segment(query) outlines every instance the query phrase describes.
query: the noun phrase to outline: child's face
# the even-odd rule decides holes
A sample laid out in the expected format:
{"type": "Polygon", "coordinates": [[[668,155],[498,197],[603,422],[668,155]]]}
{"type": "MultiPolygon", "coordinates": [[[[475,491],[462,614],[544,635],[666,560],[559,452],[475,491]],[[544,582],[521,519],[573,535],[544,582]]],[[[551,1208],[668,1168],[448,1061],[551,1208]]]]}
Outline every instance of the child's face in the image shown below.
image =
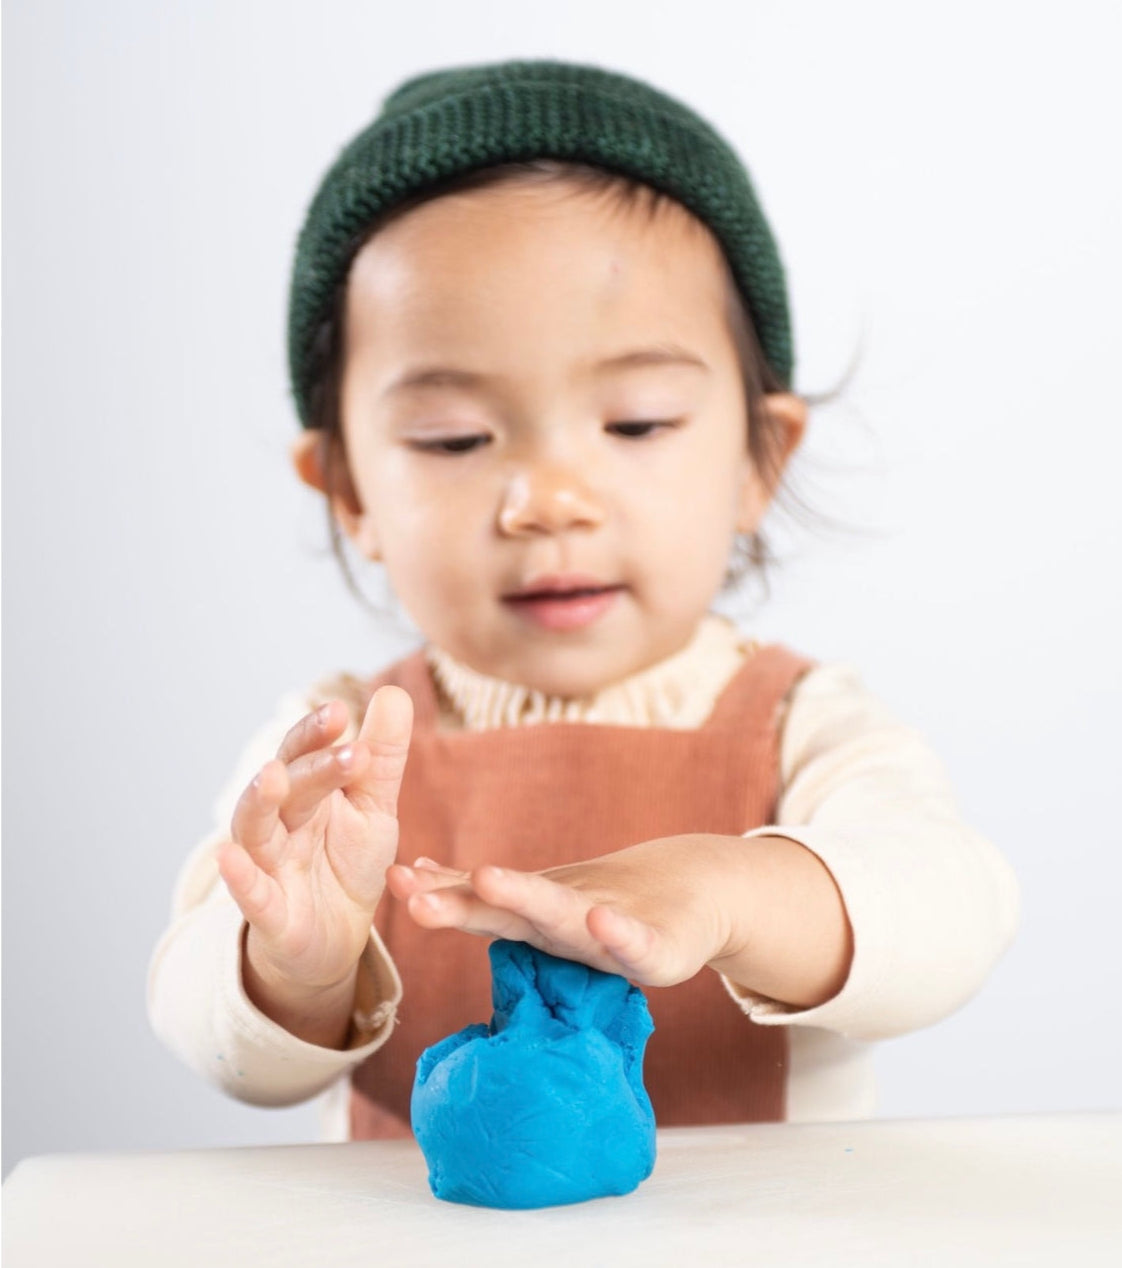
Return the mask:
{"type": "MultiPolygon", "coordinates": [[[[741,371],[725,315],[726,280],[718,248],[705,230],[675,206],[654,219],[554,187],[519,185],[472,191],[426,203],[377,233],[356,258],[349,281],[341,406],[353,496],[335,503],[342,525],[363,554],[383,562],[397,597],[428,639],[478,671],[557,695],[589,694],[671,655],[687,643],[722,583],[735,532],[754,531],[769,498],[750,461],[741,371]]],[[[783,397],[791,443],[802,426],[801,402],[783,397]]]]}

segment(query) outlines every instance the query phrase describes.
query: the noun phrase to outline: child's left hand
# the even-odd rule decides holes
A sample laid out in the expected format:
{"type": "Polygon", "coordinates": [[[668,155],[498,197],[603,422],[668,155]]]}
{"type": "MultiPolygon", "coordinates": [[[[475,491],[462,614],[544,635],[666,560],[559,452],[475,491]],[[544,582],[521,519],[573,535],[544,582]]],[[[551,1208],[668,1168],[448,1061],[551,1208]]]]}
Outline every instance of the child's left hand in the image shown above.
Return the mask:
{"type": "Polygon", "coordinates": [[[421,858],[412,867],[393,865],[387,872],[387,886],[420,925],[524,941],[562,958],[576,960],[647,986],[667,986],[686,980],[708,965],[748,988],[789,1003],[810,1006],[831,997],[845,980],[852,951],[846,911],[830,874],[816,857],[795,842],[779,837],[744,838],[693,834],[651,840],[599,858],[534,873],[486,865],[464,873],[421,858]]]}
{"type": "Polygon", "coordinates": [[[723,950],[730,933],[700,876],[709,865],[686,845],[701,838],[678,837],[650,841],[597,859],[533,873],[485,865],[469,873],[453,870],[426,859],[418,859],[412,868],[396,864],[387,871],[388,886],[419,924],[431,928],[452,927],[473,933],[527,942],[547,952],[649,985],[669,985],[689,978],[723,950]]]}

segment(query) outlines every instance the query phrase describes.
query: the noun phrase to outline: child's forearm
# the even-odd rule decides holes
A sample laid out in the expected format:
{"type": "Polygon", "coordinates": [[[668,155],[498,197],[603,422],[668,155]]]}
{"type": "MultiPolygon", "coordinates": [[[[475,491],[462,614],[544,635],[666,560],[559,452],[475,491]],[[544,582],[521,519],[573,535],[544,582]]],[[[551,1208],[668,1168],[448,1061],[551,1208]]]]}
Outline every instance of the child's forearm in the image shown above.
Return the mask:
{"type": "Polygon", "coordinates": [[[343,981],[327,987],[315,989],[276,979],[260,969],[253,957],[252,929],[247,927],[242,956],[242,980],[247,995],[256,1008],[267,1017],[301,1040],[325,1048],[341,1049],[346,1046],[355,1005],[355,991],[358,969],[357,963],[343,981]]]}
{"type": "Polygon", "coordinates": [[[714,896],[722,911],[727,938],[720,954],[708,962],[710,966],[749,991],[798,1007],[814,1007],[838,993],[846,980],[852,958],[852,934],[842,897],[830,872],[812,852],[793,840],[778,836],[752,838],[704,836],[720,862],[713,875],[714,896]]]}

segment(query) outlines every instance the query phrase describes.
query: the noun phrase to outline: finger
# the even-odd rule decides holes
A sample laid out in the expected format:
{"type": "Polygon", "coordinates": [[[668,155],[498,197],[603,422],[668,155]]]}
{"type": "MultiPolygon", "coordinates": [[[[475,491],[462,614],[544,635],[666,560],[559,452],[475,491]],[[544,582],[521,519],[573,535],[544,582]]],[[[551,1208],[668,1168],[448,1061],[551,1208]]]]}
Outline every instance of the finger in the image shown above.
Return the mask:
{"type": "Polygon", "coordinates": [[[277,758],[287,764],[299,757],[333,743],[345,730],[350,717],[349,710],[344,702],[337,700],[327,702],[314,711],[307,714],[287,732],[277,751],[277,758]]]}
{"type": "Polygon", "coordinates": [[[294,831],[303,826],[313,815],[326,797],[338,789],[344,789],[361,779],[372,758],[364,744],[356,743],[314,752],[297,759],[288,766],[287,771],[290,786],[289,793],[280,807],[280,819],[289,831],[294,831]]]}
{"type": "Polygon", "coordinates": [[[253,925],[266,937],[276,936],[283,930],[285,911],[284,896],[276,882],[255,863],[249,852],[236,842],[228,841],[219,846],[215,854],[219,872],[233,899],[248,922],[253,925]]]}
{"type": "Polygon", "coordinates": [[[619,965],[619,972],[637,982],[647,985],[668,985],[683,979],[687,975],[677,976],[671,959],[665,937],[650,925],[607,905],[596,905],[588,911],[586,922],[590,934],[619,965]]]}
{"type": "Polygon", "coordinates": [[[467,890],[451,888],[439,891],[415,894],[407,900],[407,909],[411,917],[420,925],[427,928],[454,928],[473,934],[541,944],[535,938],[535,931],[526,921],[509,911],[492,907],[467,890]]]}
{"type": "Polygon", "coordinates": [[[575,948],[584,947],[589,941],[585,918],[591,904],[587,896],[572,886],[561,884],[543,875],[484,865],[471,873],[471,885],[476,894],[487,904],[505,909],[521,917],[540,931],[544,938],[575,948]]]}
{"type": "Polygon", "coordinates": [[[360,810],[396,816],[398,796],[407,758],[413,718],[413,705],[409,694],[397,686],[385,685],[375,692],[367,708],[358,736],[369,751],[372,759],[363,776],[348,788],[348,797],[360,810]]]}
{"type": "Polygon", "coordinates": [[[592,903],[586,893],[544,875],[483,866],[471,874],[472,888],[485,902],[522,918],[535,932],[529,940],[546,950],[649,985],[665,985],[685,979],[702,966],[697,964],[684,971],[672,943],[654,927],[609,905],[592,903]]]}
{"type": "Polygon", "coordinates": [[[579,930],[568,929],[548,930],[509,909],[488,903],[470,890],[461,887],[413,894],[407,901],[408,914],[419,924],[430,929],[451,928],[468,933],[525,942],[558,957],[578,961],[602,971],[641,980],[640,976],[632,973],[629,965],[608,951],[583,923],[579,930]]]}
{"type": "Polygon", "coordinates": [[[465,884],[467,873],[446,869],[436,870],[429,868],[409,867],[399,864],[393,864],[386,871],[387,882],[394,896],[404,901],[416,893],[433,892],[437,890],[465,884]]]}
{"type": "Polygon", "coordinates": [[[256,852],[265,849],[271,841],[279,822],[279,808],[290,790],[286,767],[274,758],[264,766],[243,792],[235,807],[231,823],[231,833],[234,839],[248,850],[256,852]]]}

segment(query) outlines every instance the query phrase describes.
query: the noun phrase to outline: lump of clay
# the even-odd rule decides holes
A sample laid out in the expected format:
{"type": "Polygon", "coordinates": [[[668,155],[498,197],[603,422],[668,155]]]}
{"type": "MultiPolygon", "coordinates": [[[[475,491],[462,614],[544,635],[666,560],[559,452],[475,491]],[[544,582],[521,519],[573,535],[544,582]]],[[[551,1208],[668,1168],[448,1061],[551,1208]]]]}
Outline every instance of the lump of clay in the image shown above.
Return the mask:
{"type": "Polygon", "coordinates": [[[642,1056],[653,1026],[643,993],[622,978],[554,957],[522,943],[498,941],[491,945],[493,1016],[490,1025],[472,1025],[424,1051],[418,1062],[411,1106],[412,1127],[427,1161],[433,1194],[450,1201],[501,1208],[535,1208],[630,1192],[652,1172],[655,1156],[655,1127],[652,1107],[642,1082],[642,1056]]]}

